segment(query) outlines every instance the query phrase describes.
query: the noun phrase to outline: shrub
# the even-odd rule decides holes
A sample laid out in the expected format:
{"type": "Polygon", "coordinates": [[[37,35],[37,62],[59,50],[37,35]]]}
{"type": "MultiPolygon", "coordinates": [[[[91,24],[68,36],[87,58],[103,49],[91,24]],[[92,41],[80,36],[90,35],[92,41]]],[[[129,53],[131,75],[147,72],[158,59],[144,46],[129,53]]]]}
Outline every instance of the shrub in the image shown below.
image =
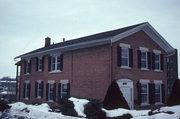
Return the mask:
{"type": "Polygon", "coordinates": [[[3,111],[10,108],[10,107],[6,101],[2,100],[0,100],[0,111],[3,111]]]}
{"type": "Polygon", "coordinates": [[[180,90],[180,81],[178,78],[174,83],[171,94],[168,100],[167,105],[170,106],[176,105],[180,105],[180,92],[179,94],[180,90]]]}
{"type": "Polygon", "coordinates": [[[117,81],[113,81],[109,87],[107,92],[103,103],[103,107],[109,110],[120,108],[130,109],[129,108],[129,107],[121,91],[120,90],[120,89],[117,83],[115,82],[117,81]]]}
{"type": "Polygon", "coordinates": [[[102,105],[102,103],[98,100],[92,100],[84,106],[84,112],[86,115],[88,119],[97,119],[100,117],[98,117],[101,111],[102,105]]]}
{"type": "Polygon", "coordinates": [[[58,101],[58,102],[60,106],[60,109],[63,115],[74,116],[78,117],[78,115],[74,108],[74,105],[72,101],[68,100],[68,98],[63,98],[58,101]]]}

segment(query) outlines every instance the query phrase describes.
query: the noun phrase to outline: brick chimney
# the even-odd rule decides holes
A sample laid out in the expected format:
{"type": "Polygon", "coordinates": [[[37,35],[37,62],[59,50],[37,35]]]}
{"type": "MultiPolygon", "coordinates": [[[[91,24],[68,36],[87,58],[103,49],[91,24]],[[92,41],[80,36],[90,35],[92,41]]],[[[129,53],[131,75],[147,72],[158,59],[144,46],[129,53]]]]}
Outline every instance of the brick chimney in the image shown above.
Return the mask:
{"type": "Polygon", "coordinates": [[[52,45],[51,44],[51,38],[50,37],[46,37],[45,40],[45,47],[52,45]]]}

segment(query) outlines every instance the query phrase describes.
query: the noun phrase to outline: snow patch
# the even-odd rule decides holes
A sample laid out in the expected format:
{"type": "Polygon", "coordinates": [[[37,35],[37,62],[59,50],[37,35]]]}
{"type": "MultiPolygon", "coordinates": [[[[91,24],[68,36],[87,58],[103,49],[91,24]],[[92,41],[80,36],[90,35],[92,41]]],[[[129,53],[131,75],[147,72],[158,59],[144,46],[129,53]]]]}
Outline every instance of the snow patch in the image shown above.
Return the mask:
{"type": "Polygon", "coordinates": [[[78,116],[82,117],[86,117],[86,115],[84,113],[84,107],[88,102],[89,104],[89,101],[85,99],[79,99],[72,97],[71,96],[68,100],[72,101],[74,105],[74,108],[78,115],[78,116]]]}

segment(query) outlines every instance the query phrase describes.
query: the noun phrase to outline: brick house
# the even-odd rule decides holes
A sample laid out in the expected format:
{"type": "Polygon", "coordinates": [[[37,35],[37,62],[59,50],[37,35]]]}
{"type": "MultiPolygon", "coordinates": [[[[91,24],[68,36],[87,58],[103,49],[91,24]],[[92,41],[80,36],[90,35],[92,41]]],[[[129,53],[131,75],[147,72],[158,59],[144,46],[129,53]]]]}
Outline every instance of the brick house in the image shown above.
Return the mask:
{"type": "Polygon", "coordinates": [[[16,59],[20,57],[20,61],[16,63],[17,67],[17,81],[18,79],[17,87],[19,100],[28,103],[40,101],[41,102],[54,102],[66,95],[76,96],[86,98],[94,98],[103,100],[106,94],[108,87],[115,79],[128,104],[131,109],[149,108],[166,104],[168,93],[168,88],[172,88],[166,83],[172,83],[176,79],[178,74],[176,68],[173,73],[166,68],[172,66],[177,67],[177,50],[172,47],[148,22],[139,24],[119,29],[100,33],[75,39],[61,42],[56,44],[51,44],[51,40],[49,37],[45,38],[45,46],[43,47],[16,57],[16,59]],[[174,65],[168,65],[167,60],[176,58],[174,65]],[[167,76],[167,74],[172,75],[170,80],[167,76]]]}

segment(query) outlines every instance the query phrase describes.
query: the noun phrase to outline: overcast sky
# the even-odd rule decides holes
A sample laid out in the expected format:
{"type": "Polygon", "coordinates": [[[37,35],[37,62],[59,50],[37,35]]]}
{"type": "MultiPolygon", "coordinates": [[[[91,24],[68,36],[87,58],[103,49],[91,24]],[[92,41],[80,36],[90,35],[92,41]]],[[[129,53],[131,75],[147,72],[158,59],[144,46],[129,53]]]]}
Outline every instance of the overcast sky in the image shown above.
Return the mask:
{"type": "Polygon", "coordinates": [[[19,55],[44,46],[44,38],[48,36],[51,37],[53,42],[56,43],[61,42],[63,37],[67,40],[97,33],[105,31],[112,30],[131,25],[136,24],[143,22],[148,22],[175,48],[180,49],[180,36],[179,38],[180,30],[180,0],[0,0],[0,78],[5,76],[9,76],[14,78],[16,75],[16,71],[15,62],[13,58],[19,55]]]}

